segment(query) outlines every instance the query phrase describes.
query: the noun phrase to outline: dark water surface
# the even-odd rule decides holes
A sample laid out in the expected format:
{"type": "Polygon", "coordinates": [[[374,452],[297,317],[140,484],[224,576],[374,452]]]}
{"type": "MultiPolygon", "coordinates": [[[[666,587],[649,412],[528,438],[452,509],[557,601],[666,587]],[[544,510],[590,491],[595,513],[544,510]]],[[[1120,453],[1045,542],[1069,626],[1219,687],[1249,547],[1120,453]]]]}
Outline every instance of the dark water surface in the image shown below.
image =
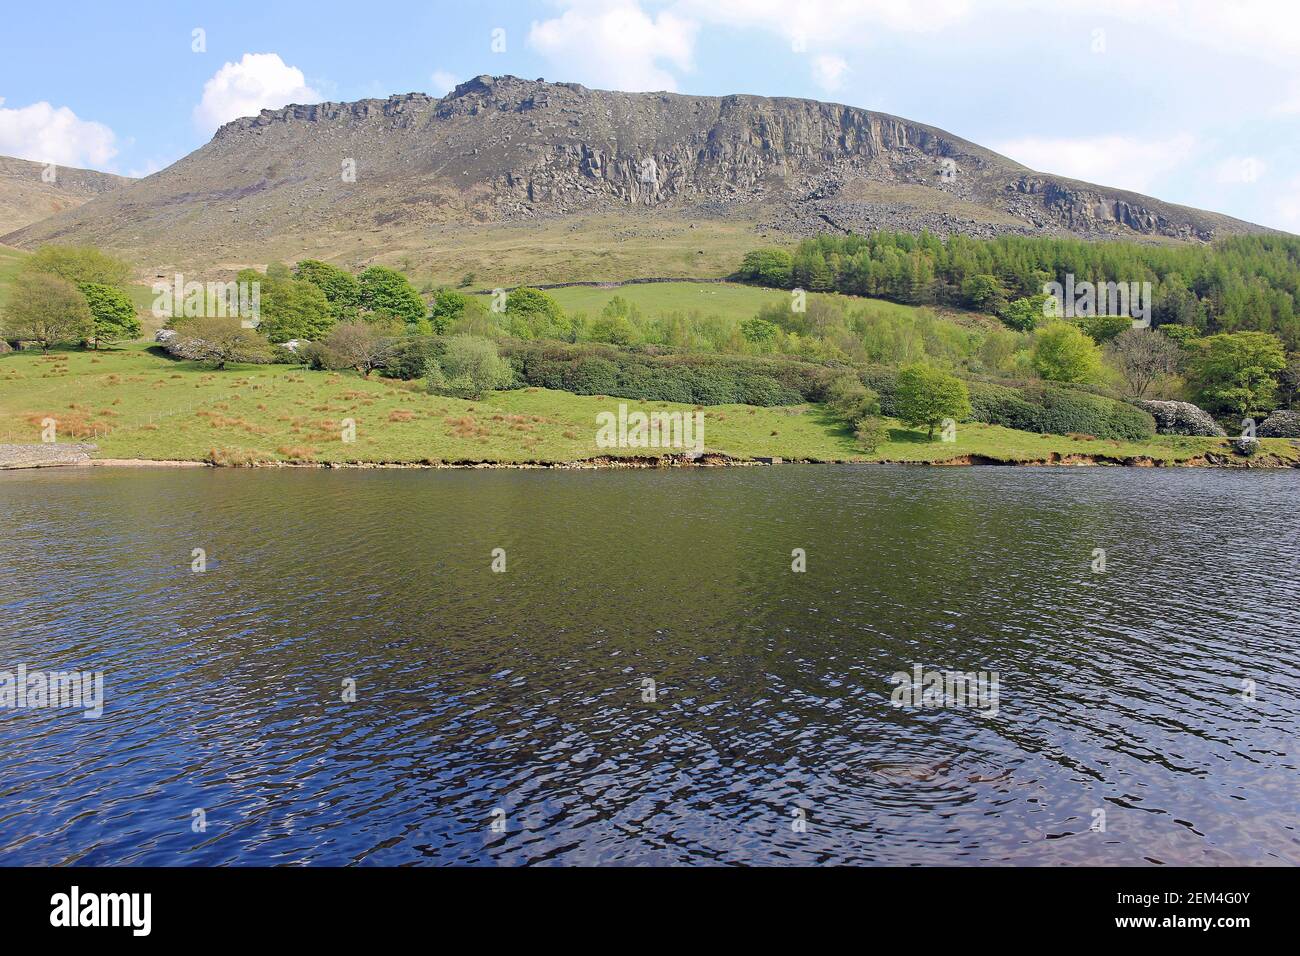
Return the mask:
{"type": "Polygon", "coordinates": [[[914,469],[790,466],[778,468],[659,472],[68,471],[0,474],[0,669],[103,670],[107,702],[99,721],[66,709],[0,709],[0,864],[893,863],[1300,864],[1298,736],[1300,729],[1300,475],[1118,469],[914,469]],[[891,707],[889,675],[913,668],[999,672],[999,713],[891,707]],[[807,573],[791,572],[793,548],[807,549],[807,573]],[[192,548],[206,550],[208,571],[191,573],[192,548]],[[1093,549],[1106,549],[1107,573],[1092,573],[1093,549]],[[492,573],[493,548],[505,549],[507,572],[492,573]],[[344,679],[356,680],[356,703],[342,700],[344,679]],[[644,679],[656,681],[657,700],[642,701],[644,679]],[[207,832],[193,832],[194,810],[206,814],[207,832]]]}

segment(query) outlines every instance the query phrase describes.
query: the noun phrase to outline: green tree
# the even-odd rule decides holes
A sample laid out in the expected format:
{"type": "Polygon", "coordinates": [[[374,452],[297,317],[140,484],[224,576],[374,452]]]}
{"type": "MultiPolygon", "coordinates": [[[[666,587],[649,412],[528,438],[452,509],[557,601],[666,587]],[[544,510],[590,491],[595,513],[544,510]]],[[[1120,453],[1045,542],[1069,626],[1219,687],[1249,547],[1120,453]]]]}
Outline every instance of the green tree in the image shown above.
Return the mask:
{"type": "Polygon", "coordinates": [[[476,298],[449,288],[442,288],[435,293],[431,303],[428,317],[433,334],[444,335],[476,305],[482,308],[476,298]]]}
{"type": "Polygon", "coordinates": [[[53,274],[23,271],[15,278],[9,292],[8,304],[5,310],[4,337],[11,340],[36,342],[45,352],[55,345],[84,342],[94,335],[94,321],[85,297],[72,282],[53,274]]]}
{"type": "Polygon", "coordinates": [[[1276,336],[1264,332],[1219,333],[1201,340],[1191,359],[1188,377],[1189,383],[1203,405],[1212,410],[1228,411],[1245,416],[1269,413],[1275,395],[1278,375],[1286,369],[1286,357],[1281,343],[1276,336]]]}
{"type": "Polygon", "coordinates": [[[762,249],[745,254],[737,276],[744,281],[777,288],[790,288],[792,284],[793,257],[786,249],[762,249]]]}
{"type": "Polygon", "coordinates": [[[91,246],[71,246],[47,245],[36,250],[22,265],[24,272],[54,275],[78,285],[85,283],[113,286],[124,286],[129,279],[130,267],[128,263],[91,246]]]}
{"type": "Polygon", "coordinates": [[[380,319],[385,316],[395,318],[408,323],[419,323],[425,319],[426,311],[424,303],[418,292],[401,272],[383,266],[375,265],[364,270],[359,276],[359,303],[370,319],[380,319]]]}
{"type": "Polygon", "coordinates": [[[1006,292],[1000,280],[992,275],[980,274],[969,277],[962,285],[962,294],[968,307],[977,311],[992,313],[999,313],[1007,308],[1006,292]]]}
{"type": "Polygon", "coordinates": [[[1047,298],[1046,294],[1017,299],[1006,306],[999,314],[1003,322],[1011,328],[1023,332],[1032,331],[1043,317],[1043,303],[1047,298]]]}
{"type": "Polygon", "coordinates": [[[1060,321],[1053,321],[1035,331],[1031,356],[1033,367],[1042,378],[1051,381],[1067,383],[1078,383],[1096,380],[1100,375],[1102,368],[1102,354],[1095,342],[1076,326],[1060,321]]]}
{"type": "Polygon", "coordinates": [[[494,343],[487,339],[468,336],[452,336],[446,340],[445,350],[436,363],[430,365],[426,382],[427,389],[433,393],[474,400],[480,399],[489,391],[507,387],[513,380],[513,370],[508,362],[500,357],[494,343]]]}
{"type": "Polygon", "coordinates": [[[334,312],[324,292],[311,281],[295,279],[285,270],[270,270],[264,275],[250,269],[239,272],[237,281],[260,282],[260,323],[257,330],[273,344],[279,344],[293,340],[320,341],[335,324],[334,312]]]}
{"type": "Polygon", "coordinates": [[[134,306],[129,297],[121,288],[92,282],[80,284],[79,289],[85,298],[91,314],[93,323],[92,336],[95,348],[118,341],[138,338],[143,332],[134,306]]]}
{"type": "Polygon", "coordinates": [[[529,339],[549,338],[566,339],[572,334],[572,325],[568,320],[558,302],[541,290],[525,287],[520,287],[509,293],[506,298],[505,315],[509,334],[518,338],[529,339]]]}
{"type": "Polygon", "coordinates": [[[932,441],[935,429],[946,419],[960,420],[971,415],[969,392],[966,383],[952,375],[926,365],[913,364],[898,373],[895,392],[895,407],[898,417],[906,424],[913,427],[923,425],[927,427],[927,439],[932,441]]]}
{"type": "Polygon", "coordinates": [[[297,279],[309,282],[319,288],[329,304],[330,312],[335,322],[354,320],[360,304],[361,289],[357,278],[347,271],[319,260],[309,259],[298,262],[294,273],[297,279]]]}

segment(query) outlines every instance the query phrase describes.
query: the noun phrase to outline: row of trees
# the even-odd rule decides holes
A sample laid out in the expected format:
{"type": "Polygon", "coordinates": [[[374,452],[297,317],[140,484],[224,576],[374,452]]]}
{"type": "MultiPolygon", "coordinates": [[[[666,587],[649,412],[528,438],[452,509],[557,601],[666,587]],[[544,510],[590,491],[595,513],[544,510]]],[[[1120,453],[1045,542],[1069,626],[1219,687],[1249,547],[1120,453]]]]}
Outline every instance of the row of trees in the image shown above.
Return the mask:
{"type": "Polygon", "coordinates": [[[1278,235],[1228,237],[1208,245],[1155,246],[1129,242],[1088,242],[1080,240],[1009,236],[988,240],[951,236],[945,241],[932,234],[879,231],[863,236],[823,236],[803,241],[793,252],[782,249],[759,249],[746,255],[737,276],[742,280],[776,288],[797,288],[877,297],[908,304],[938,303],[1003,315],[1018,328],[1040,319],[1043,285],[1073,275],[1075,282],[1152,283],[1152,323],[1185,325],[1200,332],[1265,331],[1276,333],[1290,350],[1300,349],[1300,238],[1278,235]]]}
{"type": "Polygon", "coordinates": [[[141,325],[126,289],[130,271],[127,263],[91,247],[47,246],[38,250],[24,262],[13,283],[0,325],[0,336],[9,341],[34,343],[44,350],[62,344],[91,345],[96,348],[119,341],[137,338],[141,333],[141,325]]]}

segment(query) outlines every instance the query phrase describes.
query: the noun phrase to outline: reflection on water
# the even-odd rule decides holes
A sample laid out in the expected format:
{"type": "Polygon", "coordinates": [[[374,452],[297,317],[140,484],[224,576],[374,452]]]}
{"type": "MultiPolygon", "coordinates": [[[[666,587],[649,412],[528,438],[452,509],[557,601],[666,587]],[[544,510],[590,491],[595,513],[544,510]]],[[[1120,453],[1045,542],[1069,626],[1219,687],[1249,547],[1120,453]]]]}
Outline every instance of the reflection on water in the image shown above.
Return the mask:
{"type": "Polygon", "coordinates": [[[1300,475],[1113,469],[915,469],[791,466],[692,472],[547,472],[81,471],[0,475],[0,666],[105,671],[104,718],[84,721],[74,710],[0,710],[0,863],[177,864],[370,863],[1300,863],[1296,818],[1300,608],[1300,475]],[[893,708],[890,674],[923,669],[997,672],[1001,681],[996,717],[961,708],[893,708]],[[206,551],[207,572],[191,573],[192,549],[206,551]],[[505,549],[507,572],[492,573],[492,549],[505,549]],[[806,549],[807,572],[791,571],[793,549],[806,549]],[[1106,549],[1106,574],[1092,572],[1095,548],[1106,549]]]}

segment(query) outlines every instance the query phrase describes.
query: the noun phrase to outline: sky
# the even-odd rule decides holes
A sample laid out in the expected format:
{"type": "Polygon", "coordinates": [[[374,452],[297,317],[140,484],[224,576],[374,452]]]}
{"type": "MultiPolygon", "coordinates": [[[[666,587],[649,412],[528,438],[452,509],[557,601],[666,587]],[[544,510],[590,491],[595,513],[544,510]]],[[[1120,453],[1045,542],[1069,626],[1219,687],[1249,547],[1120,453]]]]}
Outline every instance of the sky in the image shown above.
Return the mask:
{"type": "Polygon", "coordinates": [[[343,101],[417,91],[441,96],[457,83],[484,73],[577,82],[596,88],[715,95],[746,93],[817,98],[887,112],[946,130],[1040,170],[1133,190],[1298,233],[1300,224],[1300,0],[550,0],[495,2],[196,0],[71,2],[52,7],[31,3],[9,5],[0,42],[0,155],[139,176],[156,172],[207,142],[221,122],[292,103],[343,101]]]}

